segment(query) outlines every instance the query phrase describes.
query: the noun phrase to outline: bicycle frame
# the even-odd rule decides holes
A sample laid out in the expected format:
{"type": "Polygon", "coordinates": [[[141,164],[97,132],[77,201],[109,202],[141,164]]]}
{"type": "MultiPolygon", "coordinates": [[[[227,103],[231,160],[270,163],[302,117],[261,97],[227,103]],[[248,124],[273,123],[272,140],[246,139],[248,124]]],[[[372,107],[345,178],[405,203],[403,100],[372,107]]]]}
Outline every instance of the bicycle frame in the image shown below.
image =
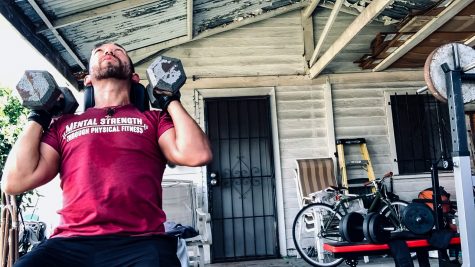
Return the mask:
{"type": "MultiPolygon", "coordinates": [[[[379,180],[370,181],[376,189],[375,192],[360,195],[350,196],[342,194],[338,194],[340,198],[333,207],[333,210],[341,216],[348,214],[348,209],[345,204],[347,204],[353,201],[369,197],[373,197],[373,201],[372,201],[367,213],[372,212],[378,212],[378,205],[379,201],[383,202],[383,207],[388,207],[390,214],[394,215],[387,217],[393,225],[399,228],[403,225],[402,222],[397,215],[397,212],[391,204],[392,203],[387,195],[386,188],[383,183],[386,177],[384,177],[379,180]]],[[[325,234],[329,226],[330,225],[324,225],[322,231],[322,237],[327,237],[325,234]]],[[[333,214],[329,222],[333,221],[335,214],[333,214]]]]}

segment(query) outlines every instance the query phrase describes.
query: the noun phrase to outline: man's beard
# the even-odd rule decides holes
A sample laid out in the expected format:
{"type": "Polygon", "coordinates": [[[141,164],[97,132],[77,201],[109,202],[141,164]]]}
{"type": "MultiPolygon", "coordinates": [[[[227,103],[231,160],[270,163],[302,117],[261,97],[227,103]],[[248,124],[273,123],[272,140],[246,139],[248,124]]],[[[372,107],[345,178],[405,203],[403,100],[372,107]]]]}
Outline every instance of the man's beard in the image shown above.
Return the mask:
{"type": "Polygon", "coordinates": [[[97,80],[105,79],[109,78],[113,78],[121,80],[126,80],[130,79],[132,74],[130,68],[130,66],[123,64],[119,59],[118,61],[119,65],[114,65],[109,62],[105,67],[101,67],[100,64],[98,67],[94,68],[94,75],[97,80]]]}

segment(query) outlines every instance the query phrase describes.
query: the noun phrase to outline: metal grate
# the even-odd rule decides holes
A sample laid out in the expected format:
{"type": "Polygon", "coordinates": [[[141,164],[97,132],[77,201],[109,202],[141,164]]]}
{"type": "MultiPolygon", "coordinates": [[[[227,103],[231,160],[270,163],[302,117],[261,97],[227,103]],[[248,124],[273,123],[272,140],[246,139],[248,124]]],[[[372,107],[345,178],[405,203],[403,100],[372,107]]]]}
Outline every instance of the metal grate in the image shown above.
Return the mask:
{"type": "Polygon", "coordinates": [[[216,173],[217,185],[212,185],[208,180],[210,210],[212,221],[213,244],[212,249],[212,262],[274,258],[278,256],[277,227],[275,204],[275,180],[272,153],[272,137],[270,127],[270,120],[269,101],[268,97],[258,97],[254,98],[229,98],[205,99],[207,129],[213,150],[214,160],[208,168],[208,172],[216,173]]]}
{"type": "MultiPolygon", "coordinates": [[[[396,146],[399,174],[410,174],[424,172],[430,172],[432,162],[441,158],[451,161],[452,146],[451,140],[449,114],[447,104],[435,100],[434,96],[427,94],[417,95],[411,95],[407,94],[401,95],[394,95],[390,97],[396,146]]],[[[451,169],[450,165],[447,170],[451,169]]]]}

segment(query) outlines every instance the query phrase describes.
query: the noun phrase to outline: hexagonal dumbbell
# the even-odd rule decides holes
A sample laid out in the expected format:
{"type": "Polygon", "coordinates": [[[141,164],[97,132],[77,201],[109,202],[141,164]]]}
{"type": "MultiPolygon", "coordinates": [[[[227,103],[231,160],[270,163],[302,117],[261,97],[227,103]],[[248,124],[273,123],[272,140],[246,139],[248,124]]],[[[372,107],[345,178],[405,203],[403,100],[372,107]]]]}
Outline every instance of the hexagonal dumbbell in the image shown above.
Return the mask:
{"type": "Polygon", "coordinates": [[[146,72],[149,83],[147,87],[147,92],[152,106],[156,108],[164,109],[163,105],[161,97],[164,96],[179,99],[180,95],[179,89],[183,86],[187,78],[184,71],[182,63],[179,59],[164,56],[160,56],[148,67],[146,72]]]}
{"type": "Polygon", "coordinates": [[[69,114],[74,113],[78,107],[78,103],[70,90],[65,87],[59,87],[51,74],[47,71],[35,70],[27,70],[22,77],[16,86],[16,88],[21,98],[23,106],[33,110],[42,110],[50,112],[54,115],[69,114]]]}

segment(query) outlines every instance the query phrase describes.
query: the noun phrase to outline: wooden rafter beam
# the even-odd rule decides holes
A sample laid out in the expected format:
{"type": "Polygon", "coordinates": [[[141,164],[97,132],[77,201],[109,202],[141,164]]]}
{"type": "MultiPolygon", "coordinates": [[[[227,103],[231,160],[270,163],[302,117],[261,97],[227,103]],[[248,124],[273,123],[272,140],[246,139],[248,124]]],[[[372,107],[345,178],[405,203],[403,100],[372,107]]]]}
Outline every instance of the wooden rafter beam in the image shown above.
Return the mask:
{"type": "Polygon", "coordinates": [[[312,16],[313,13],[320,1],[321,0],[312,0],[310,4],[307,7],[303,13],[303,17],[304,19],[309,17],[312,16]]]}
{"type": "Polygon", "coordinates": [[[336,0],[335,4],[327,21],[321,35],[320,36],[310,61],[309,65],[312,66],[315,62],[317,59],[322,47],[324,42],[328,36],[332,27],[334,23],[344,0],[336,0]]]}
{"type": "Polygon", "coordinates": [[[309,63],[314,52],[315,45],[314,42],[314,35],[313,20],[313,16],[307,17],[305,18],[303,15],[304,10],[301,10],[301,21],[303,30],[304,52],[304,56],[305,60],[308,64],[305,66],[307,71],[310,65],[309,63]]]}
{"type": "Polygon", "coordinates": [[[373,0],[349,26],[345,30],[337,40],[327,50],[320,58],[311,68],[309,71],[309,76],[311,80],[318,75],[335,57],[343,48],[347,46],[356,35],[369,23],[384,10],[387,6],[393,2],[393,0],[373,0]]]}
{"type": "Polygon", "coordinates": [[[187,0],[187,35],[190,40],[194,39],[193,38],[193,0],[187,0]]]}
{"type": "Polygon", "coordinates": [[[12,5],[10,1],[0,1],[0,12],[16,29],[26,40],[56,68],[75,88],[78,88],[77,80],[71,72],[67,63],[53,48],[50,44],[35,32],[35,28],[27,18],[19,11],[12,5]]]}
{"type": "Polygon", "coordinates": [[[472,47],[475,46],[475,35],[473,36],[464,42],[465,45],[472,46],[472,47]]]}
{"type": "Polygon", "coordinates": [[[306,7],[309,4],[306,2],[301,2],[286,6],[264,13],[260,15],[234,22],[230,24],[224,26],[220,26],[212,29],[207,30],[195,36],[191,40],[186,36],[180,37],[167,41],[134,50],[128,52],[129,55],[136,64],[140,64],[155,56],[161,50],[193,41],[197,40],[217,34],[267,19],[283,14],[306,7]]]}
{"type": "MultiPolygon", "coordinates": [[[[52,22],[53,28],[57,29],[81,22],[99,17],[102,17],[108,14],[122,10],[134,8],[139,6],[146,5],[152,3],[160,1],[158,0],[136,0],[132,1],[124,1],[115,3],[89,10],[81,12],[76,13],[71,15],[60,18],[52,22]]],[[[48,28],[45,27],[39,29],[38,32],[48,31],[48,28]]]]}
{"type": "Polygon", "coordinates": [[[85,65],[79,58],[71,48],[69,45],[59,33],[56,29],[54,29],[49,19],[43,11],[34,0],[28,0],[29,3],[48,28],[50,29],[58,41],[65,49],[81,68],[84,70],[87,69],[85,65]]]}
{"type": "Polygon", "coordinates": [[[474,0],[455,0],[438,15],[436,16],[416,33],[409,38],[404,44],[400,46],[392,53],[378,64],[372,71],[380,71],[384,70],[408,52],[435,31],[443,25],[449,20],[471,3],[474,0]]]}

